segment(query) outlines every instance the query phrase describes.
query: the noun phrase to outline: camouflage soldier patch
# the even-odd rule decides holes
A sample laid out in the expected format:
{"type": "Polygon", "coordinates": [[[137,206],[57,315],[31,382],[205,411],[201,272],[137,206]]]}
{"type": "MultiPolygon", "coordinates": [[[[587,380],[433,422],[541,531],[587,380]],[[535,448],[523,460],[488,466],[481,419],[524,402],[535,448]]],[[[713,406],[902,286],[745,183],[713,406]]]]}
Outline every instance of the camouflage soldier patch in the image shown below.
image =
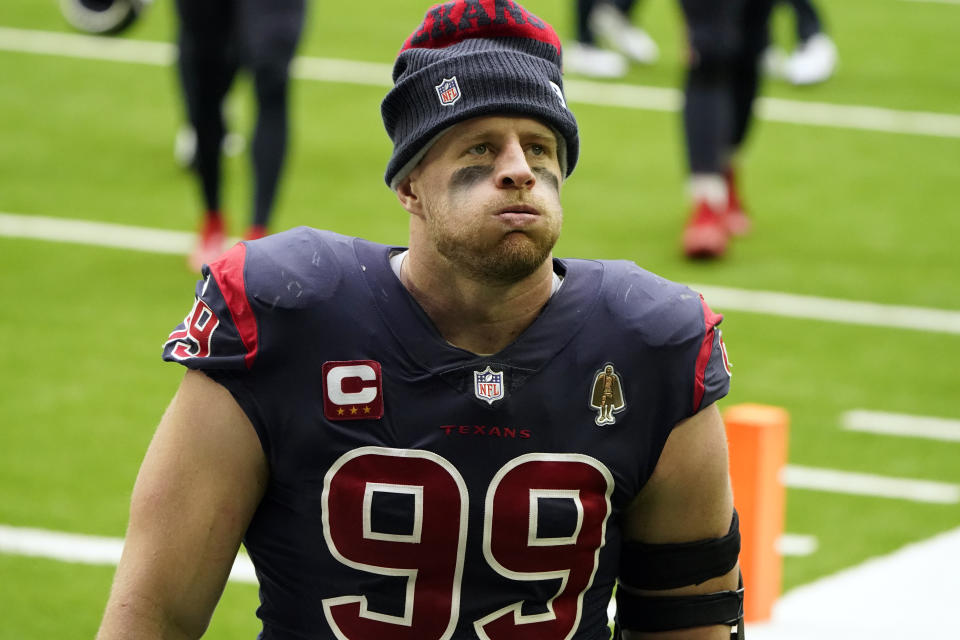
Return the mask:
{"type": "Polygon", "coordinates": [[[598,426],[615,423],[617,418],[613,415],[623,411],[626,407],[622,389],[621,379],[611,363],[607,363],[604,368],[598,371],[595,375],[592,387],[589,406],[598,412],[595,422],[598,426]]]}

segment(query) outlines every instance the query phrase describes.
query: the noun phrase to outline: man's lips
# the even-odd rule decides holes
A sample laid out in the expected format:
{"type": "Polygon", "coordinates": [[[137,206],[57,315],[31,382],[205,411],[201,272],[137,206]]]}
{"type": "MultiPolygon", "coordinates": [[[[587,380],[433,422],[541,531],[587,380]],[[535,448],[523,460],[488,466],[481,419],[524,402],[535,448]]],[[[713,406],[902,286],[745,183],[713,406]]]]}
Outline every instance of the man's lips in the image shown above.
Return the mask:
{"type": "Polygon", "coordinates": [[[512,226],[524,226],[534,223],[541,214],[537,208],[529,205],[517,204],[502,207],[496,212],[496,216],[504,222],[512,226]]]}

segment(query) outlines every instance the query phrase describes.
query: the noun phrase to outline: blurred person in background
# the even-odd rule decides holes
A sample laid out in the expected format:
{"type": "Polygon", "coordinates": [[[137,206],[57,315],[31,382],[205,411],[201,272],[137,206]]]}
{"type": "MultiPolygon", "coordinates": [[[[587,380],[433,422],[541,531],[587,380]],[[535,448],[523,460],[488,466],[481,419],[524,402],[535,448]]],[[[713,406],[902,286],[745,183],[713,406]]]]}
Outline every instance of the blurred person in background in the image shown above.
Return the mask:
{"type": "Polygon", "coordinates": [[[195,135],[195,167],[203,197],[204,213],[197,244],[188,261],[190,268],[199,271],[203,263],[211,262],[225,250],[227,231],[221,206],[222,171],[221,166],[223,142],[227,132],[223,112],[223,103],[240,67],[248,70],[252,77],[257,109],[251,152],[254,182],[251,218],[245,237],[251,240],[266,235],[287,150],[288,130],[289,68],[302,32],[305,15],[305,0],[176,0],[176,10],[179,21],[178,42],[179,46],[178,69],[187,118],[195,135]]]}
{"type": "Polygon", "coordinates": [[[824,82],[832,76],[837,63],[838,57],[836,45],[826,32],[820,15],[812,0],[781,0],[781,4],[787,4],[792,8],[795,19],[796,45],[792,52],[788,54],[780,47],[770,46],[764,55],[764,70],[771,76],[785,80],[795,85],[806,85],[824,82]]]}
{"type": "Polygon", "coordinates": [[[596,77],[614,78],[624,76],[630,61],[645,64],[655,63],[659,56],[659,49],[654,40],[642,29],[632,24],[630,18],[637,0],[575,0],[576,20],[576,40],[566,44],[564,50],[564,71],[596,77]]]}
{"type": "Polygon", "coordinates": [[[680,0],[688,30],[689,52],[682,117],[689,173],[688,187],[692,202],[692,210],[682,237],[683,253],[691,259],[713,259],[724,255],[731,236],[746,234],[750,226],[737,191],[736,176],[737,155],[747,135],[752,119],[753,104],[759,89],[761,60],[769,39],[768,26],[773,0],[680,0]]]}

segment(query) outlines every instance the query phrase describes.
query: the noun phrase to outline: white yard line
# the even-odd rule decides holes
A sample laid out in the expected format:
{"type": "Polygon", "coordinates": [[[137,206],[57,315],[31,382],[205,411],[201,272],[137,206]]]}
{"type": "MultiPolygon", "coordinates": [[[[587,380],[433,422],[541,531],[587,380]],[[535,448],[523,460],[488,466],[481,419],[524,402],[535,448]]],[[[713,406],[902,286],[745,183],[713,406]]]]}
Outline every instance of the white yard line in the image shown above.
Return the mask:
{"type": "Polygon", "coordinates": [[[939,4],[956,5],[960,5],[960,0],[900,0],[902,1],[918,3],[928,3],[939,4]]]}
{"type": "MultiPolygon", "coordinates": [[[[945,333],[960,334],[960,311],[943,310],[832,299],[766,291],[746,290],[697,284],[690,284],[692,288],[704,294],[714,309],[727,312],[740,311],[841,323],[945,333]]],[[[187,232],[146,228],[125,225],[0,212],[0,236],[82,244],[157,253],[186,255],[192,248],[196,236],[187,232]]]]}
{"type": "Polygon", "coordinates": [[[818,539],[814,536],[784,533],[778,539],[776,545],[777,550],[781,556],[792,556],[796,557],[813,555],[819,547],[818,539]]]}
{"type": "MultiPolygon", "coordinates": [[[[123,539],[53,531],[35,528],[0,525],[0,553],[12,555],[44,558],[66,562],[95,565],[116,566],[120,560],[124,543],[123,539]]],[[[791,534],[783,534],[778,543],[778,549],[782,555],[809,555],[817,549],[816,537],[791,534]]],[[[246,553],[240,553],[235,562],[230,578],[235,581],[257,583],[252,563],[246,553]]]]}
{"type": "Polygon", "coordinates": [[[188,254],[196,242],[196,234],[185,232],[79,220],[0,213],[0,236],[23,238],[125,249],[154,253],[175,254],[188,254]]]}
{"type": "Polygon", "coordinates": [[[891,413],[863,410],[851,410],[842,415],[842,427],[847,430],[897,436],[930,439],[948,442],[960,442],[960,421],[942,418],[891,413]]]}
{"type": "MultiPolygon", "coordinates": [[[[785,486],[795,489],[811,489],[823,491],[947,504],[960,503],[960,487],[945,483],[888,477],[826,469],[786,465],[782,475],[785,486]]],[[[58,532],[39,529],[0,525],[0,553],[49,558],[67,562],[103,565],[115,565],[121,556],[123,541],[119,539],[58,532]]],[[[778,542],[778,547],[784,555],[809,555],[817,550],[817,541],[815,537],[785,533],[778,542]]],[[[251,582],[256,582],[248,557],[241,553],[231,575],[233,579],[251,582]]]]}
{"type": "Polygon", "coordinates": [[[61,56],[65,57],[167,66],[173,64],[176,54],[176,47],[170,43],[142,41],[68,33],[0,27],[0,50],[14,52],[61,56]]]}
{"type": "Polygon", "coordinates": [[[960,334],[960,311],[946,310],[835,299],[759,290],[747,290],[690,283],[691,288],[703,294],[715,310],[750,312],[796,318],[802,318],[849,324],[960,334]]]}
{"type": "Polygon", "coordinates": [[[782,480],[787,487],[794,489],[802,489],[876,497],[942,504],[960,504],[960,485],[932,481],[900,478],[861,473],[791,465],[787,465],[782,472],[782,480]]]}
{"type": "MultiPolygon", "coordinates": [[[[196,242],[196,233],[72,219],[5,213],[0,212],[0,237],[22,238],[87,245],[165,254],[186,255],[192,250],[196,242]]],[[[230,242],[236,242],[239,238],[231,238],[230,242]]]]}
{"type": "Polygon", "coordinates": [[[120,559],[123,547],[123,539],[65,533],[33,528],[15,527],[0,525],[0,551],[5,554],[47,558],[67,562],[98,565],[116,565],[120,559]]]}
{"type": "MultiPolygon", "coordinates": [[[[116,566],[120,559],[123,548],[123,539],[59,532],[41,529],[0,525],[0,553],[32,557],[38,557],[73,563],[97,565],[116,566]]],[[[256,584],[257,581],[252,563],[247,555],[242,553],[238,555],[230,575],[230,580],[240,582],[256,584]]]]}
{"type": "MultiPolygon", "coordinates": [[[[785,123],[960,139],[960,114],[897,110],[877,107],[788,100],[775,98],[761,98],[758,102],[758,118],[785,123]]],[[[175,58],[175,47],[169,43],[131,40],[64,33],[17,29],[0,27],[0,50],[71,57],[168,66],[175,58]]],[[[682,102],[682,93],[676,89],[590,81],[576,78],[565,78],[565,85],[569,100],[585,104],[670,112],[678,110],[682,102]]],[[[307,80],[391,87],[391,64],[311,57],[297,57],[291,70],[294,76],[307,80]]]]}

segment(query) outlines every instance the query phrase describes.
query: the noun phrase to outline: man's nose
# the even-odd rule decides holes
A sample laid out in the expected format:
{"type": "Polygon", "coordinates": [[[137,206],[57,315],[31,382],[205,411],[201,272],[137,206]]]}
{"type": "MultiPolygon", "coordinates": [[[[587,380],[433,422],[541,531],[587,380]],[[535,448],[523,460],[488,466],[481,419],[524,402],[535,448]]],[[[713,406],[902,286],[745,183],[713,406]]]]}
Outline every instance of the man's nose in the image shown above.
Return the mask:
{"type": "Polygon", "coordinates": [[[513,141],[503,147],[498,155],[496,166],[497,173],[496,178],[497,185],[501,188],[512,189],[531,189],[536,182],[536,177],[529,164],[524,150],[518,141],[513,141]]]}

